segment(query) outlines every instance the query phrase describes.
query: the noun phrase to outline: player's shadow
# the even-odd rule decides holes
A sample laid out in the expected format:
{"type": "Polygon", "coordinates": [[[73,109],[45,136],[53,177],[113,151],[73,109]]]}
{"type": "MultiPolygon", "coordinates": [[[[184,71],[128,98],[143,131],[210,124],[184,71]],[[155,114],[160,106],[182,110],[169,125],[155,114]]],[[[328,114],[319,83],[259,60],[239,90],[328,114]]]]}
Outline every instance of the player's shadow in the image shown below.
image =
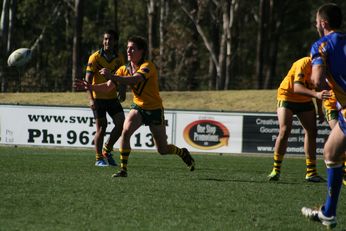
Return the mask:
{"type": "Polygon", "coordinates": [[[265,183],[272,184],[279,184],[296,185],[303,183],[301,182],[290,182],[280,181],[272,182],[265,180],[251,180],[233,179],[228,179],[214,178],[210,177],[208,178],[200,178],[197,180],[206,181],[224,182],[232,182],[249,183],[256,183],[261,184],[265,183]]]}

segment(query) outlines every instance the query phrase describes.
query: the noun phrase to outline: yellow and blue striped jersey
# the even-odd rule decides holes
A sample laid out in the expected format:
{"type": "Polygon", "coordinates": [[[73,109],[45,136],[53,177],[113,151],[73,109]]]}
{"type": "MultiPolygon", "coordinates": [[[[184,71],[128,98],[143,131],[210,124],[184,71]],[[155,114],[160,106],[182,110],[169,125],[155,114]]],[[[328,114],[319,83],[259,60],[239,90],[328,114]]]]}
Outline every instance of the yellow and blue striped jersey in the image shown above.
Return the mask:
{"type": "Polygon", "coordinates": [[[324,65],[328,73],[327,78],[328,83],[333,90],[338,101],[342,108],[346,108],[346,44],[346,34],[339,32],[332,32],[314,43],[311,49],[312,65],[324,65]]]}

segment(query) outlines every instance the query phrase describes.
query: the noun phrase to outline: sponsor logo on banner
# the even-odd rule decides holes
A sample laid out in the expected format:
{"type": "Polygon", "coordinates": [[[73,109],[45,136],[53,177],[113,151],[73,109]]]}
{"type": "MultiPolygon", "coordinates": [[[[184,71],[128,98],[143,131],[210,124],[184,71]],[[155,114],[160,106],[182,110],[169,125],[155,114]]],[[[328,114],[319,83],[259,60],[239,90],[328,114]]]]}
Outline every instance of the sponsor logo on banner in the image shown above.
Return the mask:
{"type": "Polygon", "coordinates": [[[212,120],[197,120],[187,125],[184,130],[183,135],[186,142],[192,146],[199,149],[206,150],[216,149],[224,146],[228,146],[229,136],[230,138],[229,132],[226,126],[219,122],[212,120]]]}

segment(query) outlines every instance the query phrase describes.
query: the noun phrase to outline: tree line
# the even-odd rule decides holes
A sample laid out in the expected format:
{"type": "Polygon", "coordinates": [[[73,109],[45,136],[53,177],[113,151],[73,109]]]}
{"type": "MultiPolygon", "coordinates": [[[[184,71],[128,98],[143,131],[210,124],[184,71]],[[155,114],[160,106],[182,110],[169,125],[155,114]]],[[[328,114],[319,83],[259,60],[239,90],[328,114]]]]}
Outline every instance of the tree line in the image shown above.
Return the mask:
{"type": "MultiPolygon", "coordinates": [[[[174,91],[247,89],[276,89],[293,62],[297,59],[308,55],[311,44],[319,37],[313,26],[316,10],[322,4],[330,1],[314,0],[258,0],[193,0],[189,1],[175,0],[64,0],[50,1],[46,0],[2,0],[0,27],[0,92],[25,91],[39,92],[57,91],[73,91],[73,79],[85,77],[85,69],[89,55],[101,47],[103,31],[113,29],[120,33],[119,48],[125,55],[126,39],[132,35],[141,35],[149,41],[149,58],[155,62],[159,72],[161,90],[174,91]],[[12,51],[22,47],[32,48],[34,57],[24,68],[7,67],[7,58],[12,51]]],[[[335,2],[345,9],[346,3],[340,0],[335,2]]]]}

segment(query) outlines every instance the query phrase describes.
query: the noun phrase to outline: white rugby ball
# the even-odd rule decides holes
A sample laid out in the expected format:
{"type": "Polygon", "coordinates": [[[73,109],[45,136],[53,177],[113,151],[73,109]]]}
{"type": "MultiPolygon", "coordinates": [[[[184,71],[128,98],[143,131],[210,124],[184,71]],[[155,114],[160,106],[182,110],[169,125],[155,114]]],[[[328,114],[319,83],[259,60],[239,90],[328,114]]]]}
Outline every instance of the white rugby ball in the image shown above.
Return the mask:
{"type": "Polygon", "coordinates": [[[19,48],[11,53],[7,60],[8,66],[13,67],[11,66],[19,67],[23,66],[29,62],[32,56],[32,52],[31,49],[27,48],[19,48]]]}

